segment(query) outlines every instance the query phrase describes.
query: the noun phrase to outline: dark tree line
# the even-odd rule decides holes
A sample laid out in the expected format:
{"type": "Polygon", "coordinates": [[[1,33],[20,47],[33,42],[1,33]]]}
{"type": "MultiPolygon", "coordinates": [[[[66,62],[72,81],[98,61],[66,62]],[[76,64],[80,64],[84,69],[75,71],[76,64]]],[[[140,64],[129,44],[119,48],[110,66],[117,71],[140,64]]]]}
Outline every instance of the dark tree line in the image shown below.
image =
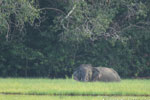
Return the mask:
{"type": "Polygon", "coordinates": [[[121,77],[146,77],[150,76],[150,7],[150,2],[147,0],[0,0],[0,77],[49,77],[53,78],[69,76],[70,77],[72,76],[73,70],[81,64],[85,64],[89,63],[95,66],[102,66],[111,67],[118,71],[121,77]]]}

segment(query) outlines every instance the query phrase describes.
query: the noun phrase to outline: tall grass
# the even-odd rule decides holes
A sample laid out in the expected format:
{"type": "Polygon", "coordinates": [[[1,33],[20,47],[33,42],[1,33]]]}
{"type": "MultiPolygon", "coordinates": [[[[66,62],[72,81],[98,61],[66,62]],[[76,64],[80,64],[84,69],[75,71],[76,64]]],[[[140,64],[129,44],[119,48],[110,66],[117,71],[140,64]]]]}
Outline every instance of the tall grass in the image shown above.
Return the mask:
{"type": "Polygon", "coordinates": [[[150,80],[133,80],[129,79],[127,80],[123,80],[120,82],[112,82],[108,83],[100,82],[78,82],[71,79],[65,79],[67,80],[61,79],[21,79],[22,78],[16,79],[18,78],[13,79],[9,78],[5,79],[1,78],[0,81],[0,93],[12,93],[31,94],[43,94],[47,95],[60,94],[65,95],[69,94],[76,95],[98,95],[150,95],[150,80]]]}

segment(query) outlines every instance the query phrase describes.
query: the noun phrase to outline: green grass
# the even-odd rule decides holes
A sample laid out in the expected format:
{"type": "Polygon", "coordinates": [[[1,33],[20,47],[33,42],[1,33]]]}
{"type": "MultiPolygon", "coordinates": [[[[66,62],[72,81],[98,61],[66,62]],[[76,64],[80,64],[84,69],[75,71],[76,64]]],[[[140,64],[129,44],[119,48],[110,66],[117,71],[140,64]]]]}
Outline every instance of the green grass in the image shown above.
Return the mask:
{"type": "Polygon", "coordinates": [[[104,97],[98,96],[94,97],[88,96],[87,97],[81,96],[74,96],[76,97],[68,96],[32,96],[20,95],[22,96],[18,95],[0,95],[0,100],[150,100],[150,97],[104,97]]]}
{"type": "MultiPolygon", "coordinates": [[[[46,95],[61,94],[92,94],[111,95],[140,95],[150,95],[150,80],[122,80],[122,81],[118,83],[112,82],[113,83],[95,82],[78,82],[71,79],[65,79],[67,80],[59,79],[53,79],[55,80],[49,79],[28,79],[14,78],[16,79],[10,78],[5,78],[7,79],[0,78],[0,93],[12,93],[31,94],[42,94],[46,95]]],[[[23,100],[25,99],[21,99],[19,100],[23,100]]]]}

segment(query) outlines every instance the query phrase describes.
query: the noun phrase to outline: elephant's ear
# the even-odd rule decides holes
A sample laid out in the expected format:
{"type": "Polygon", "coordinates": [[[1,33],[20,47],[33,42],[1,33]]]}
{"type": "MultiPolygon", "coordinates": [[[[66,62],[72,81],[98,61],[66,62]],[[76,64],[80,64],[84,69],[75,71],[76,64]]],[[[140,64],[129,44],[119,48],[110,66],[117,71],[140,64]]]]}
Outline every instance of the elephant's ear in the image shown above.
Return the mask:
{"type": "Polygon", "coordinates": [[[92,77],[91,81],[96,81],[98,78],[100,74],[99,70],[97,68],[93,67],[92,70],[92,77]]]}
{"type": "Polygon", "coordinates": [[[98,69],[95,67],[92,68],[92,73],[100,73],[98,69]]]}
{"type": "Polygon", "coordinates": [[[73,74],[73,78],[78,81],[82,80],[81,79],[81,74],[80,70],[76,70],[73,74]]]}

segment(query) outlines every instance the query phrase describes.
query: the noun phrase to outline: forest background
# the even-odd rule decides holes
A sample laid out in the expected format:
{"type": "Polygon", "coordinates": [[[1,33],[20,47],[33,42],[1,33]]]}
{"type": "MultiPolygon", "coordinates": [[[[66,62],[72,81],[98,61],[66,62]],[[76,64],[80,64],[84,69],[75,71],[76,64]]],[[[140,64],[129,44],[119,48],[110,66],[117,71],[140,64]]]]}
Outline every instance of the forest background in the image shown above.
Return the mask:
{"type": "Polygon", "coordinates": [[[72,77],[72,74],[75,68],[82,64],[91,64],[94,66],[102,66],[114,68],[118,72],[120,76],[125,78],[140,77],[146,77],[150,76],[150,0],[0,0],[0,77],[44,77],[57,78],[72,77]]]}

